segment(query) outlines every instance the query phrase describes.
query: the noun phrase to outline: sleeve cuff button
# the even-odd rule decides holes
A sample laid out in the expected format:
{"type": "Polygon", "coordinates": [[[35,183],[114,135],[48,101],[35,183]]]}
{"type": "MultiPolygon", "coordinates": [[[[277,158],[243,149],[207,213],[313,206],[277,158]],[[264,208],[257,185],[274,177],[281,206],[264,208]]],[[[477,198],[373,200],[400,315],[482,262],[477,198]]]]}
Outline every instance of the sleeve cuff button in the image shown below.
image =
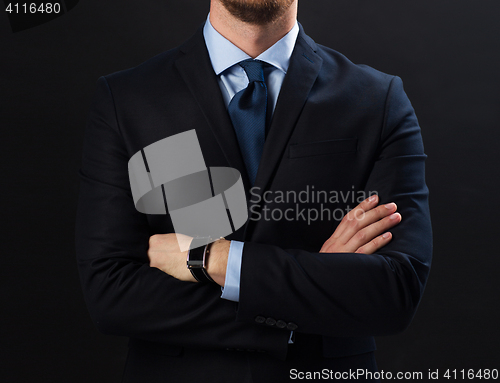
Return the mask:
{"type": "Polygon", "coordinates": [[[294,331],[298,328],[298,325],[294,323],[290,322],[290,324],[289,322],[286,328],[289,330],[294,331]]]}
{"type": "Polygon", "coordinates": [[[262,316],[258,316],[255,318],[255,322],[261,324],[263,324],[266,320],[266,318],[262,316]]]}

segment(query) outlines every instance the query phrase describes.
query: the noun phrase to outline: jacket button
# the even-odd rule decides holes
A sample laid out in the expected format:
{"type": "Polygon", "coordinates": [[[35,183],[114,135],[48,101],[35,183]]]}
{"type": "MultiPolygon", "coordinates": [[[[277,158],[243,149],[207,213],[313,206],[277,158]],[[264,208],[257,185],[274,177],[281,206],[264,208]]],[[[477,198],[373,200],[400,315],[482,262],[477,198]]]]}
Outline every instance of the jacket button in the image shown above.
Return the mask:
{"type": "Polygon", "coordinates": [[[265,323],[270,326],[274,326],[276,324],[276,320],[272,318],[267,318],[266,322],[265,323]]]}
{"type": "Polygon", "coordinates": [[[255,322],[261,324],[263,324],[266,320],[266,318],[262,316],[258,316],[255,318],[255,322]]]}
{"type": "Polygon", "coordinates": [[[289,330],[293,331],[297,329],[298,327],[299,326],[294,323],[291,322],[285,327],[289,330]]]}
{"type": "Polygon", "coordinates": [[[287,327],[287,323],[286,322],[282,320],[278,320],[276,323],[276,326],[281,329],[283,329],[287,327]]]}

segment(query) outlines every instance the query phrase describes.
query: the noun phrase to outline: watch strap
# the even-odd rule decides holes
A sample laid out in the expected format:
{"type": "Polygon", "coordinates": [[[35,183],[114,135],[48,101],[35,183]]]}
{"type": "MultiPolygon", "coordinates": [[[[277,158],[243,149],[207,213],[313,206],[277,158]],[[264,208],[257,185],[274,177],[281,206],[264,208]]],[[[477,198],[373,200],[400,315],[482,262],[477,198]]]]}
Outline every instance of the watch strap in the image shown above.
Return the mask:
{"type": "Polygon", "coordinates": [[[211,238],[203,237],[195,237],[192,241],[188,252],[187,261],[187,266],[193,276],[198,282],[205,283],[212,282],[210,283],[215,283],[208,273],[206,269],[206,260],[209,253],[208,249],[210,245],[205,245],[206,243],[211,241],[211,238]]]}

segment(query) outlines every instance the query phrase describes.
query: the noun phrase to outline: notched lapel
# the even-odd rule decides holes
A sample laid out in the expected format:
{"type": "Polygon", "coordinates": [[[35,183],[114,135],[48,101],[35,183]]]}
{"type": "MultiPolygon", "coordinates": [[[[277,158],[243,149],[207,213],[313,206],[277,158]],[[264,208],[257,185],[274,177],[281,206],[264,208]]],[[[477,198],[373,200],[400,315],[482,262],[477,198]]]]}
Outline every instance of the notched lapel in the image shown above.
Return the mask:
{"type": "Polygon", "coordinates": [[[294,50],[291,57],[290,65],[280,92],[273,118],[266,141],[255,184],[257,194],[262,193],[268,185],[280,161],[310,92],[322,66],[323,59],[316,53],[317,47],[313,40],[307,36],[300,25],[300,30],[294,50]]]}
{"type": "MultiPolygon", "coordinates": [[[[181,55],[176,61],[175,65],[183,79],[199,105],[219,145],[227,160],[229,166],[240,171],[246,190],[250,187],[248,177],[235,132],[225,105],[215,73],[213,69],[203,36],[203,28],[201,27],[192,38],[180,47],[181,55]]],[[[210,167],[210,162],[206,164],[210,167]]]]}

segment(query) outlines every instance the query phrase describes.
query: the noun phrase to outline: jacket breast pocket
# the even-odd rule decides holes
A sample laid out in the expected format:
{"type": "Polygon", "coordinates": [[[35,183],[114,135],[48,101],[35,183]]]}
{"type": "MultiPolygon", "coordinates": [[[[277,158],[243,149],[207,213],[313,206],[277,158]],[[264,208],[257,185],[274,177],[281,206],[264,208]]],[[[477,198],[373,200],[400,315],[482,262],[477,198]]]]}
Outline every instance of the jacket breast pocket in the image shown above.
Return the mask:
{"type": "Polygon", "coordinates": [[[358,138],[350,138],[348,139],[339,139],[315,142],[290,145],[289,150],[289,158],[297,158],[317,156],[338,154],[349,153],[353,153],[357,151],[358,138]]]}

